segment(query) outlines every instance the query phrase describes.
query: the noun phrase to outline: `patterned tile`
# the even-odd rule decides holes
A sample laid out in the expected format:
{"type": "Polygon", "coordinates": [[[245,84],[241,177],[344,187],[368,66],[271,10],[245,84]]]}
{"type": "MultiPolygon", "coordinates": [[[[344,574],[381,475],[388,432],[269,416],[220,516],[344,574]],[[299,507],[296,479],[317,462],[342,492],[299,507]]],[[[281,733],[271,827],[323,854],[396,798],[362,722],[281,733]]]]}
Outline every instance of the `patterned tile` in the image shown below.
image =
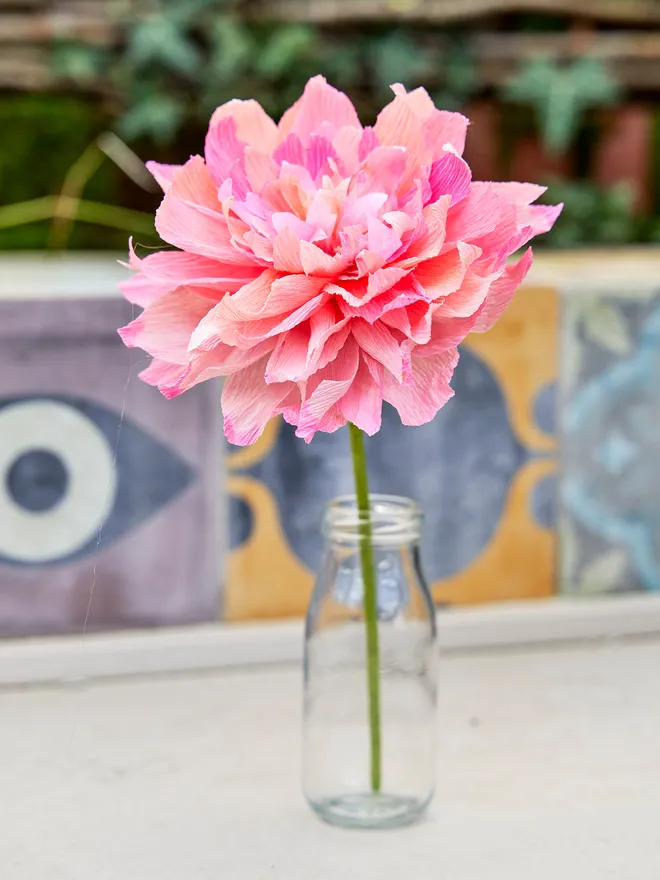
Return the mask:
{"type": "Polygon", "coordinates": [[[220,462],[217,446],[217,388],[210,385],[171,403],[136,378],[144,356],[124,348],[116,333],[131,307],[118,299],[35,302],[11,301],[0,303],[0,635],[7,636],[106,628],[161,625],[217,619],[219,606],[218,524],[220,462]]]}
{"type": "Polygon", "coordinates": [[[563,592],[584,594],[624,592],[634,590],[660,590],[660,365],[660,288],[642,284],[628,290],[624,285],[615,292],[567,297],[565,309],[562,369],[562,462],[560,537],[561,558],[560,587],[563,592]]]}

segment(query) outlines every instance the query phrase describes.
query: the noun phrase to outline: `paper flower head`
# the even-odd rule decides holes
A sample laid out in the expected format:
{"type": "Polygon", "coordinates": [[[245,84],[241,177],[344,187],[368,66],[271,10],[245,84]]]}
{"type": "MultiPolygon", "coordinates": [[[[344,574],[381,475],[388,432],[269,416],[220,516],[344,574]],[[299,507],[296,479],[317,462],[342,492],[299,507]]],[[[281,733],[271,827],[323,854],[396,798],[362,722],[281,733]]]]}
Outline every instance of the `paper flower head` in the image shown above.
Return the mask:
{"type": "Polygon", "coordinates": [[[194,156],[182,166],[148,165],[166,194],[155,218],[160,237],[177,248],[138,258],[131,247],[130,266],[140,271],[122,286],[125,296],[145,310],[120,332],[125,344],[145,349],[154,359],[140,376],[170,398],[209,378],[227,376],[222,395],[225,434],[234,445],[254,443],[270,418],[280,413],[307,442],[318,431],[333,432],[350,421],[371,436],[380,428],[383,400],[393,405],[406,426],[429,422],[453,394],[449,383],[458,358],[457,346],[471,331],[487,331],[503,312],[533,262],[530,248],[514,265],[506,259],[538,234],[549,230],[562,208],[532,205],[544,188],[528,183],[474,182],[462,155],[468,123],[464,116],[436,109],[425,90],[393,86],[394,100],[381,111],[373,127],[363,127],[349,98],[316,76],[276,126],[256,101],[230,101],[212,114],[203,157],[194,156]]]}

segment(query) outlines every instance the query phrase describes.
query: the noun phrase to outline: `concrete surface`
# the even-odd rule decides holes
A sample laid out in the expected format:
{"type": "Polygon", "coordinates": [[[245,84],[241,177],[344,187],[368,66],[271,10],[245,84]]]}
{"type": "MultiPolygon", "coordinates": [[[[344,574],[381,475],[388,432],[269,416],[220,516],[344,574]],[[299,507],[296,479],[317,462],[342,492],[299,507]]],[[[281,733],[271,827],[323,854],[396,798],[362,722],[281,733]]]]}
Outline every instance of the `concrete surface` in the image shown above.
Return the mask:
{"type": "Polygon", "coordinates": [[[660,642],[609,642],[584,646],[446,656],[442,661],[438,794],[430,817],[418,826],[393,832],[340,831],[321,824],[308,810],[299,793],[300,676],[296,669],[269,668],[0,692],[0,880],[346,880],[658,880],[660,876],[660,642]]]}

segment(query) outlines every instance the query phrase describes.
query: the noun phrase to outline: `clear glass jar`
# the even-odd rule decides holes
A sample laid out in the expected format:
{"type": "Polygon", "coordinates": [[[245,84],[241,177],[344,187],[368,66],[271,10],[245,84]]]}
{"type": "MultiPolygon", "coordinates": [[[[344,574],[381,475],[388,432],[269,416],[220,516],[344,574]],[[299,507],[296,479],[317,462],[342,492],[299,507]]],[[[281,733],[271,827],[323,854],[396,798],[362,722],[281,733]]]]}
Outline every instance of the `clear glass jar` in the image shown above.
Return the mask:
{"type": "Polygon", "coordinates": [[[433,796],[435,782],[437,657],[435,613],[430,593],[420,568],[421,511],[412,500],[395,496],[371,495],[370,523],[375,577],[373,628],[369,639],[362,575],[361,542],[365,541],[354,496],[336,499],[327,506],[323,527],[326,540],[324,559],[308,610],[305,633],[303,787],[310,805],[325,820],[338,825],[361,827],[391,827],[410,823],[423,812],[433,796]]]}

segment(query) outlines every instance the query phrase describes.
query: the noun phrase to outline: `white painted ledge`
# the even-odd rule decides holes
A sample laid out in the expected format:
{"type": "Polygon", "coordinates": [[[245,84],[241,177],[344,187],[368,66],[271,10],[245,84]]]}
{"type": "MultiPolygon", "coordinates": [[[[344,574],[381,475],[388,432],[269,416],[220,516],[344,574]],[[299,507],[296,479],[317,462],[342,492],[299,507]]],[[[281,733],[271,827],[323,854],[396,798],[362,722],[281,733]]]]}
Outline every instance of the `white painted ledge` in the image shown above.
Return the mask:
{"type": "MultiPolygon", "coordinates": [[[[73,681],[90,679],[301,662],[304,624],[296,621],[242,625],[219,624],[169,629],[0,641],[0,686],[73,681]]],[[[587,639],[613,639],[639,635],[660,634],[660,596],[634,596],[581,599],[558,599],[521,603],[507,603],[438,613],[440,650],[446,651],[580,641],[587,639]]]]}

